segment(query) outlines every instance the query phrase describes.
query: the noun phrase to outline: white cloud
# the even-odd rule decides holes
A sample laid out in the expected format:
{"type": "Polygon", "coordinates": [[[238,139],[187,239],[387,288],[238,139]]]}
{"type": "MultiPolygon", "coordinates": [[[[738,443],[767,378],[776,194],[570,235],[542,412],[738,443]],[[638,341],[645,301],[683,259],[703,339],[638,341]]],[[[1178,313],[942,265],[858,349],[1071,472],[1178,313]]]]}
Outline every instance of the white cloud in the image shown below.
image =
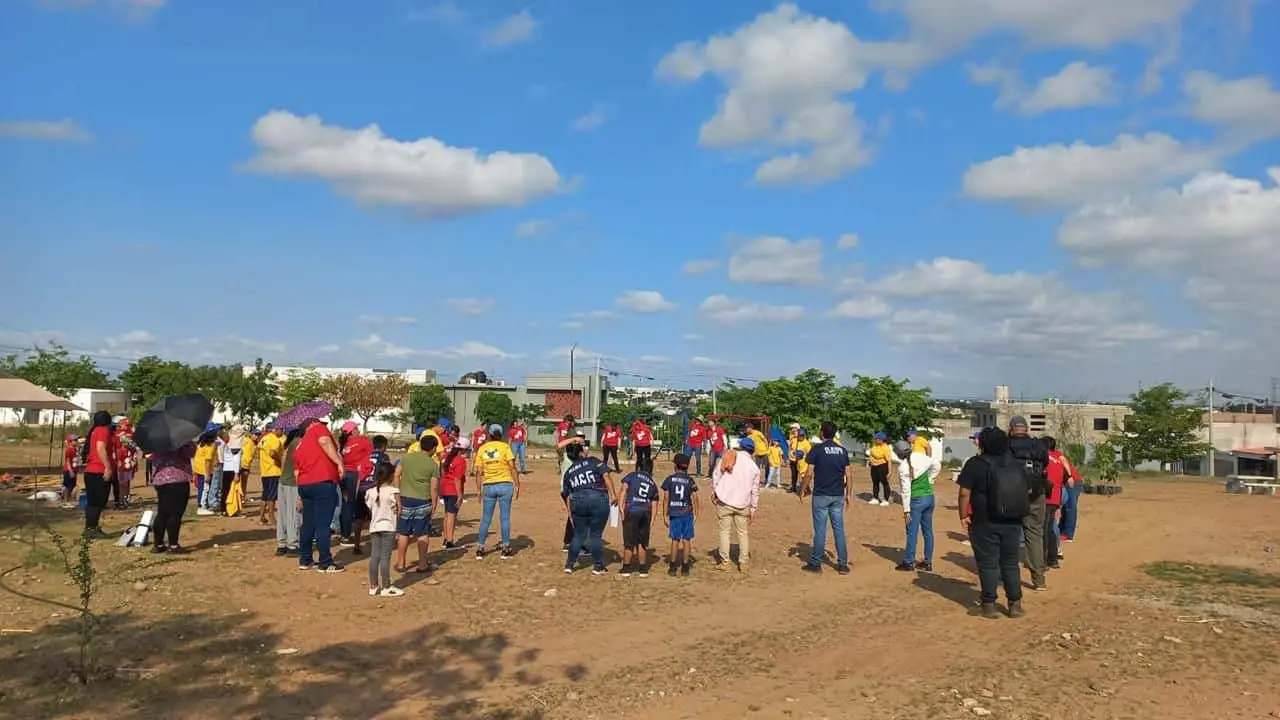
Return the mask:
{"type": "Polygon", "coordinates": [[[468,298],[450,298],[445,300],[445,305],[454,311],[461,314],[474,316],[483,314],[491,309],[494,305],[494,301],[490,299],[468,298]]]}
{"type": "Polygon", "coordinates": [[[74,121],[69,119],[57,121],[0,121],[0,137],[5,137],[17,139],[53,142],[79,142],[86,143],[92,141],[92,136],[74,121]]]}
{"type": "Polygon", "coordinates": [[[571,124],[570,129],[576,132],[590,132],[598,129],[608,120],[611,115],[611,109],[607,106],[602,104],[598,104],[585,114],[575,119],[571,124]]]}
{"type": "Polygon", "coordinates": [[[1269,170],[1270,183],[1213,172],[1201,173],[1180,187],[1132,196],[1115,202],[1086,206],[1066,220],[1058,232],[1058,242],[1088,265],[1128,265],[1147,273],[1154,271],[1187,278],[1184,294],[1216,311],[1240,311],[1280,318],[1280,283],[1276,283],[1277,241],[1280,237],[1280,166],[1269,170]]]}
{"type": "Polygon", "coordinates": [[[702,336],[698,334],[694,333],[686,333],[681,336],[684,340],[690,341],[694,341],[701,340],[702,336]]]}
{"type": "Polygon", "coordinates": [[[372,333],[366,337],[352,343],[354,347],[379,357],[402,358],[425,354],[423,351],[395,344],[384,339],[376,333],[372,333]]]}
{"type": "Polygon", "coordinates": [[[494,346],[478,341],[465,341],[458,345],[437,350],[425,351],[425,355],[449,358],[488,359],[497,359],[516,358],[520,356],[510,354],[494,346]]]}
{"type": "Polygon", "coordinates": [[[466,341],[456,346],[431,349],[417,349],[399,345],[388,341],[376,334],[371,334],[365,338],[355,341],[351,344],[356,348],[379,357],[394,358],[427,357],[455,359],[503,359],[520,357],[505,352],[491,345],[477,341],[466,341]]]}
{"type": "Polygon", "coordinates": [[[1035,147],[1018,147],[1013,153],[970,166],[963,177],[963,191],[968,196],[985,200],[1008,200],[1035,206],[1077,204],[1150,186],[1160,181],[1192,174],[1213,164],[1217,159],[1217,152],[1210,149],[1188,146],[1167,135],[1153,132],[1143,136],[1121,135],[1109,145],[1097,146],[1078,141],[1070,145],[1058,144],[1035,147]]]}
{"type": "Polygon", "coordinates": [[[710,369],[721,368],[742,367],[744,363],[736,361],[730,361],[699,355],[690,358],[689,363],[696,367],[710,369]]]}
{"type": "Polygon", "coordinates": [[[859,235],[855,233],[847,233],[840,236],[837,241],[837,249],[842,250],[849,250],[857,248],[860,242],[859,235]]]}
{"type": "Polygon", "coordinates": [[[993,274],[977,261],[940,257],[930,261],[920,261],[911,268],[893,273],[872,284],[874,291],[887,296],[899,298],[946,297],[959,298],[973,302],[1001,304],[1018,302],[1032,296],[1043,288],[1049,277],[1018,271],[1006,274],[993,274]]]}
{"type": "Polygon", "coordinates": [[[1082,61],[1075,61],[1067,65],[1057,74],[1043,78],[1032,92],[1019,103],[1020,113],[1027,115],[1036,115],[1055,110],[1075,109],[1108,104],[1114,102],[1116,90],[1112,69],[1106,67],[1094,66],[1082,61]]]}
{"type": "Polygon", "coordinates": [[[1021,79],[1017,71],[996,63],[988,63],[982,64],[970,63],[965,66],[966,73],[970,81],[976,85],[994,87],[998,89],[998,95],[994,106],[998,109],[1007,109],[1017,104],[1018,99],[1024,92],[1021,79]]]}
{"type": "Polygon", "coordinates": [[[871,319],[883,317],[889,314],[891,310],[888,304],[879,298],[873,297],[866,297],[847,300],[842,302],[830,312],[832,316],[850,319],[871,319]]]}
{"type": "Polygon", "coordinates": [[[529,10],[526,9],[508,16],[499,23],[485,31],[483,39],[485,45],[492,47],[503,47],[531,40],[538,29],[539,23],[533,16],[529,10]]]}
{"type": "Polygon", "coordinates": [[[326,344],[319,347],[315,350],[315,353],[320,354],[333,354],[341,352],[342,348],[339,344],[326,344]]]}
{"type": "Polygon", "coordinates": [[[660,292],[649,290],[628,290],[618,297],[616,301],[619,306],[643,314],[649,314],[669,311],[675,309],[676,305],[664,298],[660,292]]]}
{"type": "Polygon", "coordinates": [[[358,323],[369,325],[409,325],[416,324],[417,319],[409,316],[390,316],[368,315],[362,315],[357,318],[358,323]]]}
{"type": "Polygon", "coordinates": [[[699,259],[685,262],[682,267],[682,273],[686,275],[694,275],[703,274],[717,269],[721,264],[719,260],[709,259],[699,259]]]}
{"type": "Polygon", "coordinates": [[[564,322],[563,328],[573,330],[584,328],[585,324],[584,322],[576,320],[572,320],[564,322]]]}
{"type": "Polygon", "coordinates": [[[726,324],[747,323],[781,323],[792,322],[802,319],[805,312],[803,306],[793,305],[773,305],[760,302],[731,298],[722,294],[707,297],[699,308],[702,314],[712,321],[726,324]]]}
{"type": "Polygon", "coordinates": [[[105,343],[110,347],[126,345],[148,345],[156,343],[156,337],[151,333],[145,330],[133,330],[114,337],[109,337],[105,339],[105,343]]]}
{"type": "Polygon", "coordinates": [[[741,246],[729,260],[728,275],[731,281],[751,284],[808,285],[820,283],[823,279],[822,266],[822,243],[816,239],[803,239],[792,242],[785,238],[773,236],[764,236],[753,239],[741,246]]]}
{"type": "Polygon", "coordinates": [[[643,363],[654,364],[664,364],[670,362],[670,359],[664,356],[652,355],[641,355],[638,360],[643,363]]]}
{"type": "Polygon", "coordinates": [[[588,311],[580,311],[572,313],[571,318],[578,320],[589,321],[598,321],[612,319],[616,317],[617,313],[611,310],[605,309],[599,309],[588,311]]]}
{"type": "Polygon", "coordinates": [[[250,171],[275,175],[310,177],[326,181],[338,193],[352,198],[362,205],[391,205],[411,208],[413,212],[427,218],[453,217],[496,207],[517,207],[559,191],[562,180],[548,159],[535,153],[494,152],[486,155],[473,148],[452,147],[431,136],[412,141],[401,141],[385,136],[376,124],[355,131],[325,124],[318,115],[300,117],[287,111],[275,110],[256,120],[251,133],[259,154],[245,165],[250,171]]]}
{"type": "MultiPolygon", "coordinates": [[[[604,360],[619,360],[617,356],[578,346],[572,353],[575,363],[581,363],[585,361],[593,362],[597,359],[604,360]]],[[[562,345],[547,352],[545,358],[550,360],[563,361],[566,365],[569,361],[572,345],[562,345]]],[[[578,364],[578,367],[585,369],[585,365],[578,364]]]]}
{"type": "Polygon", "coordinates": [[[669,81],[690,82],[712,74],[727,88],[715,115],[701,126],[698,140],[703,147],[717,149],[770,148],[777,152],[756,169],[755,180],[760,184],[777,185],[829,182],[871,161],[869,152],[863,145],[863,124],[855,114],[855,105],[843,98],[864,86],[868,71],[859,41],[844,24],[806,14],[786,2],[727,35],[717,35],[702,43],[684,42],[663,58],[657,69],[658,76],[669,81]]]}
{"type": "Polygon", "coordinates": [[[554,226],[553,221],[546,219],[531,219],[520,222],[516,227],[516,236],[522,238],[528,238],[547,234],[554,226]]]}
{"type": "Polygon", "coordinates": [[[1280,135],[1280,93],[1273,88],[1269,79],[1262,75],[1232,80],[1224,80],[1208,72],[1196,71],[1188,74],[1184,81],[1183,90],[1188,99],[1187,113],[1203,122],[1223,127],[1241,134],[1247,139],[1259,139],[1280,135]]]}

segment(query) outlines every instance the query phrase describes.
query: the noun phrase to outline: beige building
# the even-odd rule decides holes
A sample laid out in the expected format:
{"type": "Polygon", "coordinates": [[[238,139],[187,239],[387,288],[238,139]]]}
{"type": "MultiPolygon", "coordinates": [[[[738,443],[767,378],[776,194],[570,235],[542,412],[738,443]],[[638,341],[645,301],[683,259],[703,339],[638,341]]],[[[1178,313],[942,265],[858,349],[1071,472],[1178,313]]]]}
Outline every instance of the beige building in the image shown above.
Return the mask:
{"type": "Polygon", "coordinates": [[[1122,430],[1124,418],[1133,412],[1127,405],[1118,405],[1094,403],[1065,403],[1052,399],[1039,402],[1010,402],[1008,386],[997,386],[995,393],[995,400],[989,404],[987,409],[978,411],[975,424],[979,427],[999,427],[1007,429],[1011,419],[1017,415],[1026,418],[1032,435],[1052,435],[1061,443],[1098,444],[1107,441],[1109,434],[1122,430]]]}

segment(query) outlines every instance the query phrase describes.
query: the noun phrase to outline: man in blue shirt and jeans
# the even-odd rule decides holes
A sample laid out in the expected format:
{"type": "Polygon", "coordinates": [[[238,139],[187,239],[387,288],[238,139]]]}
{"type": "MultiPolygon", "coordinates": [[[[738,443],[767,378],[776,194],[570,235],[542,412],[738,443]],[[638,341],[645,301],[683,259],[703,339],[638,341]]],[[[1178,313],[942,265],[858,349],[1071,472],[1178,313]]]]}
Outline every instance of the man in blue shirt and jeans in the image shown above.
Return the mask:
{"type": "Polygon", "coordinates": [[[813,573],[820,573],[825,549],[827,525],[829,520],[834,536],[837,558],[837,572],[841,575],[849,574],[847,543],[844,524],[844,511],[850,501],[851,484],[850,479],[850,458],[845,448],[834,440],[837,427],[829,421],[821,424],[821,442],[813,446],[805,459],[812,469],[803,492],[811,494],[814,535],[811,558],[802,570],[813,573]]]}

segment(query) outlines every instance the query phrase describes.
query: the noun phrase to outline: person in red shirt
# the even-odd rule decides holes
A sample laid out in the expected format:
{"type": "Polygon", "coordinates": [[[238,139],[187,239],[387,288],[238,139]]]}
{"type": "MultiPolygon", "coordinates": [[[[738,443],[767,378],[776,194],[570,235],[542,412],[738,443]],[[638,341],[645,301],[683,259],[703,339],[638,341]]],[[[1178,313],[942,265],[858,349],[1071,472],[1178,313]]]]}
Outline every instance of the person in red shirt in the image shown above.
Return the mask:
{"type": "Polygon", "coordinates": [[[353,547],[353,554],[362,554],[358,537],[355,533],[356,498],[360,480],[374,474],[371,458],[374,450],[372,439],[360,432],[360,427],[355,421],[347,421],[340,428],[338,443],[341,448],[342,463],[344,470],[341,478],[340,491],[339,526],[340,544],[345,547],[353,547]]]}
{"type": "Polygon", "coordinates": [[[702,476],[702,462],[703,446],[706,439],[707,431],[699,418],[695,418],[688,424],[684,453],[695,461],[694,476],[702,476]]]}
{"type": "Polygon", "coordinates": [[[470,433],[470,447],[477,448],[485,442],[487,438],[486,428],[483,426],[479,426],[470,433]]]}
{"type": "Polygon", "coordinates": [[[458,547],[455,537],[455,531],[457,516],[465,488],[465,483],[467,468],[467,452],[470,447],[470,441],[466,438],[459,438],[454,445],[445,455],[441,463],[441,473],[439,483],[439,497],[444,509],[443,530],[443,545],[447,550],[458,547]]]}
{"type": "Polygon", "coordinates": [[[642,461],[644,461],[646,467],[652,467],[652,442],[653,436],[652,431],[643,420],[637,419],[633,424],[631,431],[631,437],[635,451],[637,473],[642,461]]]}
{"type": "Polygon", "coordinates": [[[111,417],[108,412],[99,410],[95,413],[92,420],[92,425],[85,448],[84,467],[84,477],[86,498],[85,519],[85,535],[95,538],[105,538],[109,536],[100,527],[101,514],[108,502],[109,496],[108,483],[113,482],[116,465],[115,446],[111,417]]]}
{"type": "Polygon", "coordinates": [[[1062,505],[1065,492],[1081,479],[1079,472],[1065,455],[1056,448],[1056,439],[1046,435],[1042,439],[1048,449],[1049,462],[1046,472],[1050,487],[1046,500],[1045,539],[1045,566],[1054,569],[1060,568],[1060,538],[1056,528],[1058,513],[1062,505]]]}
{"type": "Polygon", "coordinates": [[[137,451],[132,439],[132,429],[128,418],[121,418],[113,431],[112,438],[115,461],[115,482],[109,483],[108,488],[114,502],[114,507],[119,510],[127,508],[131,499],[131,488],[133,475],[137,465],[137,451]]]}
{"type": "Polygon", "coordinates": [[[334,438],[324,423],[313,420],[305,424],[301,440],[293,453],[295,474],[302,511],[302,519],[299,541],[299,568],[305,570],[314,567],[324,573],[342,572],[345,568],[333,560],[329,528],[339,501],[338,487],[343,469],[343,461],[334,438]],[[315,552],[320,556],[316,563],[315,552]]]}
{"type": "Polygon", "coordinates": [[[63,478],[61,498],[64,503],[73,503],[75,499],[75,493],[77,481],[77,460],[78,452],[76,435],[67,435],[63,453],[62,472],[63,478]]]}
{"type": "Polygon", "coordinates": [[[716,420],[711,421],[707,432],[710,440],[710,451],[708,469],[709,472],[713,472],[717,464],[727,449],[727,434],[723,427],[716,420]]]}
{"type": "Polygon", "coordinates": [[[604,427],[602,438],[602,462],[607,466],[611,457],[613,469],[615,473],[620,473],[618,450],[622,439],[622,431],[615,425],[609,424],[604,427]]]}
{"type": "Polygon", "coordinates": [[[508,433],[510,445],[513,453],[516,457],[518,466],[518,472],[523,475],[527,472],[526,467],[527,429],[523,420],[516,420],[510,428],[508,433]]]}

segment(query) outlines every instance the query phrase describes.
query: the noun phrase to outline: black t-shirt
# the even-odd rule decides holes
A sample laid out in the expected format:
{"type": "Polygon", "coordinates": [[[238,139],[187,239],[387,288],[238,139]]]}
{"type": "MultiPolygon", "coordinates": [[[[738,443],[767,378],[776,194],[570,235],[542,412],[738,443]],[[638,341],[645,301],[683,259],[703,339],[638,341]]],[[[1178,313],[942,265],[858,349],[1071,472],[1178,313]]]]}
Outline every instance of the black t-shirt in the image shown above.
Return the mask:
{"type": "Polygon", "coordinates": [[[994,470],[989,461],[1002,462],[1021,462],[1011,456],[997,457],[979,455],[970,457],[962,468],[956,483],[961,487],[970,490],[970,506],[972,510],[972,523],[977,524],[990,523],[1013,524],[1021,524],[1021,520],[995,521],[989,517],[990,495],[994,480],[994,470]]]}

